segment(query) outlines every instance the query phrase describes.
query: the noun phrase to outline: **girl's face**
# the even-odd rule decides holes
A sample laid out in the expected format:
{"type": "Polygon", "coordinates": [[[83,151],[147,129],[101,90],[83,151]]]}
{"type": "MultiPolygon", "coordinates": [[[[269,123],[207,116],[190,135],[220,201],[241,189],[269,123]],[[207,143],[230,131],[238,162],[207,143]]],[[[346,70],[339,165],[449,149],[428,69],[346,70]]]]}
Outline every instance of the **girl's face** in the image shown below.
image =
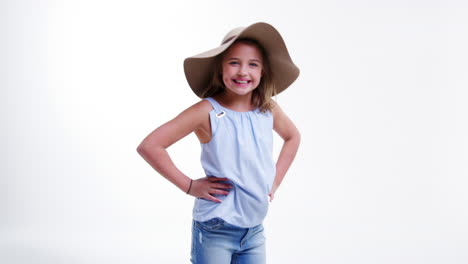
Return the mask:
{"type": "Polygon", "coordinates": [[[232,92],[238,95],[245,95],[252,92],[259,85],[262,76],[263,60],[261,52],[257,46],[253,44],[241,42],[236,42],[225,53],[222,60],[222,79],[228,92],[232,92]]]}

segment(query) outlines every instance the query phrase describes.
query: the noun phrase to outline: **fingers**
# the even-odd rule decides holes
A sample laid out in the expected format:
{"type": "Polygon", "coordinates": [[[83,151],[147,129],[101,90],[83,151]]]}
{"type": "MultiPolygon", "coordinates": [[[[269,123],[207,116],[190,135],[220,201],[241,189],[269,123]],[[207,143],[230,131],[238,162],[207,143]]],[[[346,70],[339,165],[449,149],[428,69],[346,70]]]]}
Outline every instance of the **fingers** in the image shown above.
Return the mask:
{"type": "Polygon", "coordinates": [[[208,176],[208,180],[212,181],[210,182],[225,181],[229,181],[229,179],[227,178],[209,177],[208,176]]]}
{"type": "Polygon", "coordinates": [[[210,195],[206,198],[212,201],[217,203],[221,203],[222,201],[219,199],[213,196],[210,195]]]}
{"type": "Polygon", "coordinates": [[[222,184],[218,183],[216,184],[212,184],[211,186],[212,188],[221,189],[232,189],[232,185],[226,184],[222,184]]]}
{"type": "Polygon", "coordinates": [[[270,199],[269,201],[272,202],[274,198],[274,193],[269,193],[270,199]]]}
{"type": "Polygon", "coordinates": [[[222,201],[214,196],[219,195],[228,195],[230,190],[233,188],[231,184],[225,183],[220,182],[223,181],[229,181],[229,178],[206,177],[193,181],[192,191],[191,189],[190,195],[194,196],[198,198],[203,198],[214,202],[221,203],[222,201]]]}
{"type": "Polygon", "coordinates": [[[213,189],[208,193],[212,194],[227,195],[229,194],[229,191],[227,191],[219,189],[213,189]]]}
{"type": "Polygon", "coordinates": [[[215,194],[224,195],[228,195],[230,190],[232,189],[232,186],[228,184],[213,183],[211,184],[210,184],[208,192],[209,195],[215,194]]]}
{"type": "Polygon", "coordinates": [[[230,181],[228,180],[230,179],[226,178],[208,177],[208,180],[212,183],[214,183],[209,187],[219,189],[232,189],[232,185],[231,184],[223,183],[218,183],[216,182],[223,181],[230,181]]]}

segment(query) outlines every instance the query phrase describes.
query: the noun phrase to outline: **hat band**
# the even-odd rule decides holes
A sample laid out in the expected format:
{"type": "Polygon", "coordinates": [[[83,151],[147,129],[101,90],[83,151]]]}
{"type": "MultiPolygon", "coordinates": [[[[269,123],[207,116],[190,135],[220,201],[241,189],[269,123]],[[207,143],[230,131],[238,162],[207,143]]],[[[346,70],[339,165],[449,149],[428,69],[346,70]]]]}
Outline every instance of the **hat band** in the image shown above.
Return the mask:
{"type": "Polygon", "coordinates": [[[221,44],[222,45],[228,42],[234,38],[238,36],[237,35],[233,35],[235,36],[232,36],[223,41],[221,44]]]}

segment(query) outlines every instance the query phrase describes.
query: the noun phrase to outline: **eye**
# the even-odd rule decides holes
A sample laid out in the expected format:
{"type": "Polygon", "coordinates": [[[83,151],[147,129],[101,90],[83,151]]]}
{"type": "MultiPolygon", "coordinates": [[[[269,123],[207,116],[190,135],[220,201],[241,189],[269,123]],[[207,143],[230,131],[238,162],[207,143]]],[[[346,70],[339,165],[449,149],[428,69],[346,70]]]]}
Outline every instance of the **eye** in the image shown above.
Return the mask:
{"type": "Polygon", "coordinates": [[[227,64],[234,65],[240,64],[236,61],[231,61],[227,64]]]}
{"type": "Polygon", "coordinates": [[[250,63],[249,65],[253,67],[258,67],[258,64],[256,63],[250,63]]]}

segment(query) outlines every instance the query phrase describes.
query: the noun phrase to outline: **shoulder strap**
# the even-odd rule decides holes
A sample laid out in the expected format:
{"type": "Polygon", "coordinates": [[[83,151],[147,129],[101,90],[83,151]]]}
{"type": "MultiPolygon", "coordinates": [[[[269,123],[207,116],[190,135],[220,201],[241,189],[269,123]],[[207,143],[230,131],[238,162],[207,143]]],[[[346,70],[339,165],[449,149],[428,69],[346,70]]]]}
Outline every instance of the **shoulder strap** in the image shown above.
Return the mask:
{"type": "Polygon", "coordinates": [[[215,113],[215,115],[218,119],[224,117],[226,115],[226,111],[225,110],[216,100],[211,97],[207,97],[209,98],[203,98],[208,101],[209,101],[213,108],[215,113]]]}
{"type": "Polygon", "coordinates": [[[208,97],[203,99],[209,101],[216,113],[219,113],[223,111],[222,107],[220,105],[216,100],[211,97],[208,97]]]}

